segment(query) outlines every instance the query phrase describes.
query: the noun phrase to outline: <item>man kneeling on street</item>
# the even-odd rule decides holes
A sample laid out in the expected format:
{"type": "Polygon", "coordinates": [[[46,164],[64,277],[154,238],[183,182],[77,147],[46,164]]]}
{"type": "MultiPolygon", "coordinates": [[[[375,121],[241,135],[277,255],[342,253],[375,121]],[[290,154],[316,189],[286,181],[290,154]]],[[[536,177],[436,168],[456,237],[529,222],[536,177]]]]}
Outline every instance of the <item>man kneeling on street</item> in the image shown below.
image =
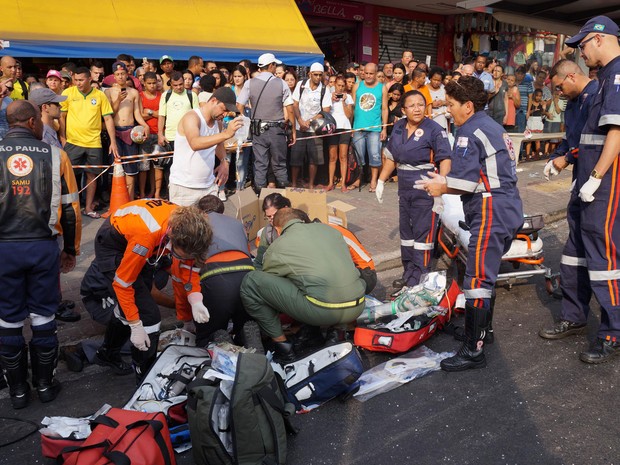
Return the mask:
{"type": "Polygon", "coordinates": [[[352,322],[360,315],[364,307],[364,293],[366,285],[355,266],[342,235],[329,226],[321,223],[306,224],[297,218],[293,209],[283,207],[275,215],[273,224],[280,235],[269,248],[265,254],[262,271],[252,271],[245,276],[241,286],[241,297],[247,313],[257,321],[262,331],[274,340],[275,361],[287,363],[295,359],[293,344],[285,337],[279,318],[279,313],[286,313],[294,319],[316,328],[352,322]]]}

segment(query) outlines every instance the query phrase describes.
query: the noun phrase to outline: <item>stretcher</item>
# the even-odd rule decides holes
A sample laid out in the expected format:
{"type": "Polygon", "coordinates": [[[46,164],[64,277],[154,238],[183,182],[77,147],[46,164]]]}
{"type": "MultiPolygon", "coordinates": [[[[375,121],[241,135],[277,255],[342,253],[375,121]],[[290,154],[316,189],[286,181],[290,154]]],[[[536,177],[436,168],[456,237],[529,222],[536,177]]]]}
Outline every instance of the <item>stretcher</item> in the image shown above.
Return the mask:
{"type": "MultiPolygon", "coordinates": [[[[513,240],[509,251],[502,257],[502,261],[512,264],[513,270],[506,272],[499,271],[497,282],[505,285],[510,289],[518,280],[527,279],[536,275],[543,275],[545,279],[547,292],[551,294],[559,289],[559,273],[553,273],[551,269],[543,264],[544,260],[543,242],[538,233],[544,226],[544,221],[542,215],[524,217],[524,225],[520,231],[513,240]]],[[[439,253],[443,251],[451,260],[455,260],[463,269],[467,259],[467,250],[471,234],[464,220],[464,213],[460,196],[447,194],[442,196],[444,201],[444,210],[440,217],[440,225],[437,237],[437,249],[439,253]]]]}

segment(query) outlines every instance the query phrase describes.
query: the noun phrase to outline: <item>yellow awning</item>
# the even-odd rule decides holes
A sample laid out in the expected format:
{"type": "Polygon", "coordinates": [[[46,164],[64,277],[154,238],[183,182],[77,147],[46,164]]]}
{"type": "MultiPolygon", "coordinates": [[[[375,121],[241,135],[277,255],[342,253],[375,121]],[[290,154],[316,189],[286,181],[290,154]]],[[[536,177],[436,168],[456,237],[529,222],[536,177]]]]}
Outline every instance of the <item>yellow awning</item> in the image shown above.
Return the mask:
{"type": "Polygon", "coordinates": [[[60,3],[25,0],[15,0],[2,6],[3,26],[0,39],[8,41],[9,45],[4,52],[17,57],[83,57],[114,58],[120,53],[128,53],[138,57],[154,58],[168,53],[176,59],[188,59],[192,54],[219,61],[237,61],[246,57],[254,61],[263,52],[270,52],[289,65],[305,65],[322,58],[322,54],[293,0],[149,0],[143,3],[126,0],[102,0],[93,4],[79,0],[66,0],[60,3]]]}

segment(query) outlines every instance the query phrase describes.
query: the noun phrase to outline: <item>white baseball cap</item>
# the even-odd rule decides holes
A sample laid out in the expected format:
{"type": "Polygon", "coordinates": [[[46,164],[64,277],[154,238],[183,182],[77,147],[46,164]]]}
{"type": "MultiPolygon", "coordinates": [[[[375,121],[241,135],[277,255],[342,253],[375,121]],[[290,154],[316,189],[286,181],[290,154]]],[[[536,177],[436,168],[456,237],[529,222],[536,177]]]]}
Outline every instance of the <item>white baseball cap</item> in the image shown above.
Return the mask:
{"type": "Polygon", "coordinates": [[[320,63],[316,62],[311,65],[310,70],[311,74],[313,72],[318,72],[323,73],[324,71],[324,66],[320,63]]]}
{"type": "Polygon", "coordinates": [[[271,53],[266,53],[261,55],[258,59],[258,66],[261,68],[265,67],[271,63],[282,64],[282,61],[276,59],[275,55],[271,53]]]}

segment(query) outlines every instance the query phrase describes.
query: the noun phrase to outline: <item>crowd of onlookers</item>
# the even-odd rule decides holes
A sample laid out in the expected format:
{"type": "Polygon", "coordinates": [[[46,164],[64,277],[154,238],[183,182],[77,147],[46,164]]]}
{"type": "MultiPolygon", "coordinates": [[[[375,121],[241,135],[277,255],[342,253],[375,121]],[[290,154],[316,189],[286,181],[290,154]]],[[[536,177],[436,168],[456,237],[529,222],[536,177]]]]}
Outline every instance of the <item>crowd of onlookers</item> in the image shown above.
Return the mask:
{"type": "MultiPolygon", "coordinates": [[[[405,50],[398,63],[350,63],[339,73],[326,61],[309,70],[278,64],[274,74],[288,85],[295,108],[298,142],[289,149],[287,164],[289,179],[293,186],[338,188],[345,192],[368,180],[372,192],[376,186],[376,176],[381,166],[381,148],[391,134],[391,124],[403,117],[401,98],[407,91],[416,90],[424,95],[427,105],[427,114],[449,132],[456,131],[446,108],[444,85],[463,76],[472,75],[482,80],[488,93],[488,114],[509,132],[522,133],[527,131],[557,133],[563,131],[563,115],[565,100],[559,91],[551,88],[548,68],[534,61],[507,74],[502,65],[481,55],[468,60],[449,71],[416,60],[411,50],[405,50]],[[303,115],[307,121],[321,112],[331,113],[336,123],[336,132],[332,136],[310,141],[315,127],[299,125],[303,115]],[[354,154],[360,165],[370,165],[362,177],[346,183],[349,160],[354,154]],[[309,100],[316,91],[323,99],[309,115],[309,100]],[[385,96],[375,89],[385,90],[385,96]]],[[[64,147],[76,165],[107,165],[113,160],[104,154],[127,156],[136,154],[173,151],[178,122],[185,113],[207,102],[216,89],[227,86],[238,96],[247,80],[258,72],[257,65],[246,59],[233,66],[223,66],[197,56],[192,57],[180,67],[170,55],[164,55],[158,60],[144,59],[138,63],[131,55],[119,54],[111,74],[101,61],[90,60],[88,68],[69,62],[47,71],[46,75],[24,74],[19,60],[4,55],[0,63],[0,140],[8,128],[5,115],[8,104],[14,99],[27,99],[36,88],[47,88],[56,95],[69,97],[64,103],[37,101],[48,128],[46,142],[64,147]],[[140,147],[126,136],[134,125],[148,126],[148,136],[140,147]],[[91,108],[79,108],[71,102],[80,94],[99,99],[91,108]],[[135,101],[126,114],[122,113],[128,101],[135,101]],[[110,132],[115,132],[117,142],[111,143],[110,132]],[[60,105],[60,115],[54,110],[53,105],[60,105]],[[127,76],[117,78],[117,71],[127,76]]],[[[170,159],[163,158],[155,161],[145,159],[125,166],[131,197],[166,197],[170,159]]],[[[252,180],[252,149],[248,148],[237,154],[240,158],[230,165],[229,183],[218,192],[222,200],[237,189],[244,189],[252,180]]],[[[83,201],[84,213],[94,218],[107,201],[109,180],[103,175],[98,186],[90,186],[83,201]]],[[[536,159],[552,152],[558,139],[525,143],[521,158],[536,159]]],[[[84,185],[90,183],[101,169],[85,169],[84,185]]],[[[270,166],[269,187],[277,186],[270,166]]],[[[244,113],[251,116],[249,103],[244,113]]]]}

